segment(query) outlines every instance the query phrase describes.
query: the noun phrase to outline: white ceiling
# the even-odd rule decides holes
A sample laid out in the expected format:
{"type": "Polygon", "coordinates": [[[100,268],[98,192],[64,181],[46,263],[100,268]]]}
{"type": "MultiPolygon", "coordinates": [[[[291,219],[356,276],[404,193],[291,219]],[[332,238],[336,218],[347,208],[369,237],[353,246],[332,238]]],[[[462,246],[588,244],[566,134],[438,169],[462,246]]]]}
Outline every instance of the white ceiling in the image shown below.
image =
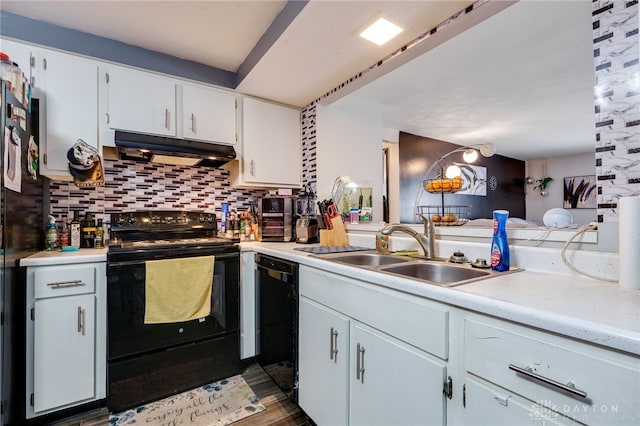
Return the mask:
{"type": "MultiPolygon", "coordinates": [[[[469,0],[413,1],[378,1],[358,0],[352,1],[314,0],[309,2],[286,30],[255,65],[237,88],[240,92],[300,107],[305,106],[346,80],[430,29],[473,2],[469,0]],[[403,25],[406,31],[381,48],[357,36],[361,29],[381,13],[403,25]]],[[[233,72],[237,70],[287,2],[282,0],[238,1],[203,0],[195,1],[110,1],[88,0],[63,1],[1,0],[0,5],[2,9],[16,14],[119,41],[233,72]]]]}
{"type": "MultiPolygon", "coordinates": [[[[515,5],[354,93],[384,104],[385,126],[462,144],[490,141],[498,143],[498,153],[518,158],[543,157],[548,149],[559,153],[558,147],[567,146],[566,153],[586,143],[593,149],[593,71],[591,17],[591,1],[527,2],[515,5]]],[[[236,91],[301,107],[306,105],[466,7],[473,0],[385,1],[354,0],[350,1],[311,0],[249,72],[236,91]],[[361,39],[357,33],[381,13],[407,29],[384,47],[380,47],[361,39]]],[[[287,2],[282,0],[254,1],[98,1],[92,0],[60,1],[2,0],[0,6],[3,10],[197,62],[235,73],[287,2]]]]}
{"type": "Polygon", "coordinates": [[[521,1],[347,96],[382,103],[385,127],[463,145],[491,142],[496,143],[499,154],[523,160],[593,152],[595,121],[593,94],[594,84],[593,36],[590,1],[521,1]]]}

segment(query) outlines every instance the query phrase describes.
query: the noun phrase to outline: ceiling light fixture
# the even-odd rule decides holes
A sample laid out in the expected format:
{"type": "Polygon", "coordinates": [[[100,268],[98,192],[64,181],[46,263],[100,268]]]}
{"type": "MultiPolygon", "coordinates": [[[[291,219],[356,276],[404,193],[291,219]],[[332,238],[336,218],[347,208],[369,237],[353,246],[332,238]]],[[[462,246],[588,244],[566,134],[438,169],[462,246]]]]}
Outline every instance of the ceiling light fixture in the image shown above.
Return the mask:
{"type": "Polygon", "coordinates": [[[384,18],[380,17],[372,24],[360,33],[360,37],[379,45],[380,47],[403,31],[404,29],[384,18]]]}

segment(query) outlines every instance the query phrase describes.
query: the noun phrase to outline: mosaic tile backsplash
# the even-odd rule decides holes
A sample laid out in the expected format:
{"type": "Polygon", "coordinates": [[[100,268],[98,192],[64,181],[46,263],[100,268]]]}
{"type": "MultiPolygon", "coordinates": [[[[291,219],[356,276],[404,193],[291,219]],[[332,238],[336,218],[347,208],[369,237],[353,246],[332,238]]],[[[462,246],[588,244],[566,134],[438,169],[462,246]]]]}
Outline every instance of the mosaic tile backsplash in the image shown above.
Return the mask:
{"type": "Polygon", "coordinates": [[[629,1],[609,1],[593,1],[594,60],[596,81],[594,92],[595,97],[596,131],[595,137],[596,151],[596,169],[598,184],[598,222],[618,222],[617,206],[621,196],[629,196],[640,195],[640,78],[638,20],[639,5],[637,0],[629,1]]]}
{"type": "Polygon", "coordinates": [[[71,218],[74,210],[93,213],[97,219],[108,219],[108,214],[126,211],[151,209],[162,210],[188,210],[220,213],[222,203],[228,203],[231,210],[247,210],[250,202],[266,195],[269,191],[231,188],[229,181],[229,172],[224,169],[194,166],[188,167],[151,164],[129,161],[104,160],[105,178],[105,187],[80,188],[71,182],[51,182],[50,187],[51,196],[50,200],[52,214],[59,219],[71,218]]]}

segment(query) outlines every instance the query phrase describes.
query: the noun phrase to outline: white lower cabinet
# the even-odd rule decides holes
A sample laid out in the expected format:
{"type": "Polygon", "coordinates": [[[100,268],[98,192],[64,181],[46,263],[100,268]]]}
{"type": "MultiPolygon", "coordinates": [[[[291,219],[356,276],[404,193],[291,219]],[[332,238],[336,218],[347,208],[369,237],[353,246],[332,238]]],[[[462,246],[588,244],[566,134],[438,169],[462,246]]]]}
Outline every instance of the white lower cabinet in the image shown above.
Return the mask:
{"type": "Polygon", "coordinates": [[[299,404],[317,425],[444,425],[446,420],[446,397],[443,391],[447,377],[447,362],[426,351],[442,352],[442,337],[447,335],[446,327],[432,335],[433,345],[417,336],[416,341],[403,341],[388,334],[402,325],[410,326],[413,309],[422,311],[425,317],[445,318],[435,323],[447,324],[447,313],[416,301],[415,305],[403,294],[391,291],[382,291],[370,285],[337,275],[300,266],[299,350],[299,404]],[[424,351],[418,348],[418,344],[428,346],[424,351]]]}
{"type": "Polygon", "coordinates": [[[32,418],[106,397],[106,271],[104,262],[27,267],[27,305],[26,418],[32,418]]]}
{"type": "Polygon", "coordinates": [[[640,357],[531,327],[396,291],[376,284],[301,265],[299,271],[300,305],[299,336],[299,405],[319,425],[506,425],[640,425],[640,357]]]}
{"type": "Polygon", "coordinates": [[[40,412],[79,401],[93,399],[95,395],[95,294],[80,295],[45,299],[36,301],[34,312],[34,412],[40,412]]]}
{"type": "Polygon", "coordinates": [[[495,419],[504,418],[511,422],[524,424],[534,421],[565,424],[570,423],[569,419],[588,425],[640,425],[640,359],[635,357],[553,335],[504,321],[497,321],[487,317],[469,315],[464,321],[464,368],[466,372],[465,424],[498,424],[495,419]],[[510,410],[486,402],[488,392],[481,392],[483,382],[489,382],[502,389],[496,392],[496,399],[510,410]]]}
{"type": "Polygon", "coordinates": [[[406,344],[357,322],[351,322],[350,344],[349,424],[366,426],[405,425],[445,425],[445,398],[443,394],[443,385],[446,379],[446,363],[431,360],[428,355],[406,344]]]}
{"type": "Polygon", "coordinates": [[[319,425],[348,425],[349,353],[349,322],[348,318],[305,297],[301,297],[299,303],[299,404],[312,419],[319,425]]]}

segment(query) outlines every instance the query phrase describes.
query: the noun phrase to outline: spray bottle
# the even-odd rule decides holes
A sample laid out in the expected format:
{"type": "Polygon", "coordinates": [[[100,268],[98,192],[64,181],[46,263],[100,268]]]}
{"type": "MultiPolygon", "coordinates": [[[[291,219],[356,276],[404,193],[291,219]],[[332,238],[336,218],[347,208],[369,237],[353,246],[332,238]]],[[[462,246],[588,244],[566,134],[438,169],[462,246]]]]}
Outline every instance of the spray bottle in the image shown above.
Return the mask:
{"type": "Polygon", "coordinates": [[[56,224],[55,217],[51,215],[48,215],[49,224],[45,235],[45,246],[46,250],[55,250],[58,246],[58,233],[56,228],[56,224]]]}
{"type": "Polygon", "coordinates": [[[506,224],[509,215],[509,211],[505,210],[493,210],[493,238],[491,248],[491,269],[501,272],[510,270],[510,256],[508,243],[507,239],[506,224]]]}

